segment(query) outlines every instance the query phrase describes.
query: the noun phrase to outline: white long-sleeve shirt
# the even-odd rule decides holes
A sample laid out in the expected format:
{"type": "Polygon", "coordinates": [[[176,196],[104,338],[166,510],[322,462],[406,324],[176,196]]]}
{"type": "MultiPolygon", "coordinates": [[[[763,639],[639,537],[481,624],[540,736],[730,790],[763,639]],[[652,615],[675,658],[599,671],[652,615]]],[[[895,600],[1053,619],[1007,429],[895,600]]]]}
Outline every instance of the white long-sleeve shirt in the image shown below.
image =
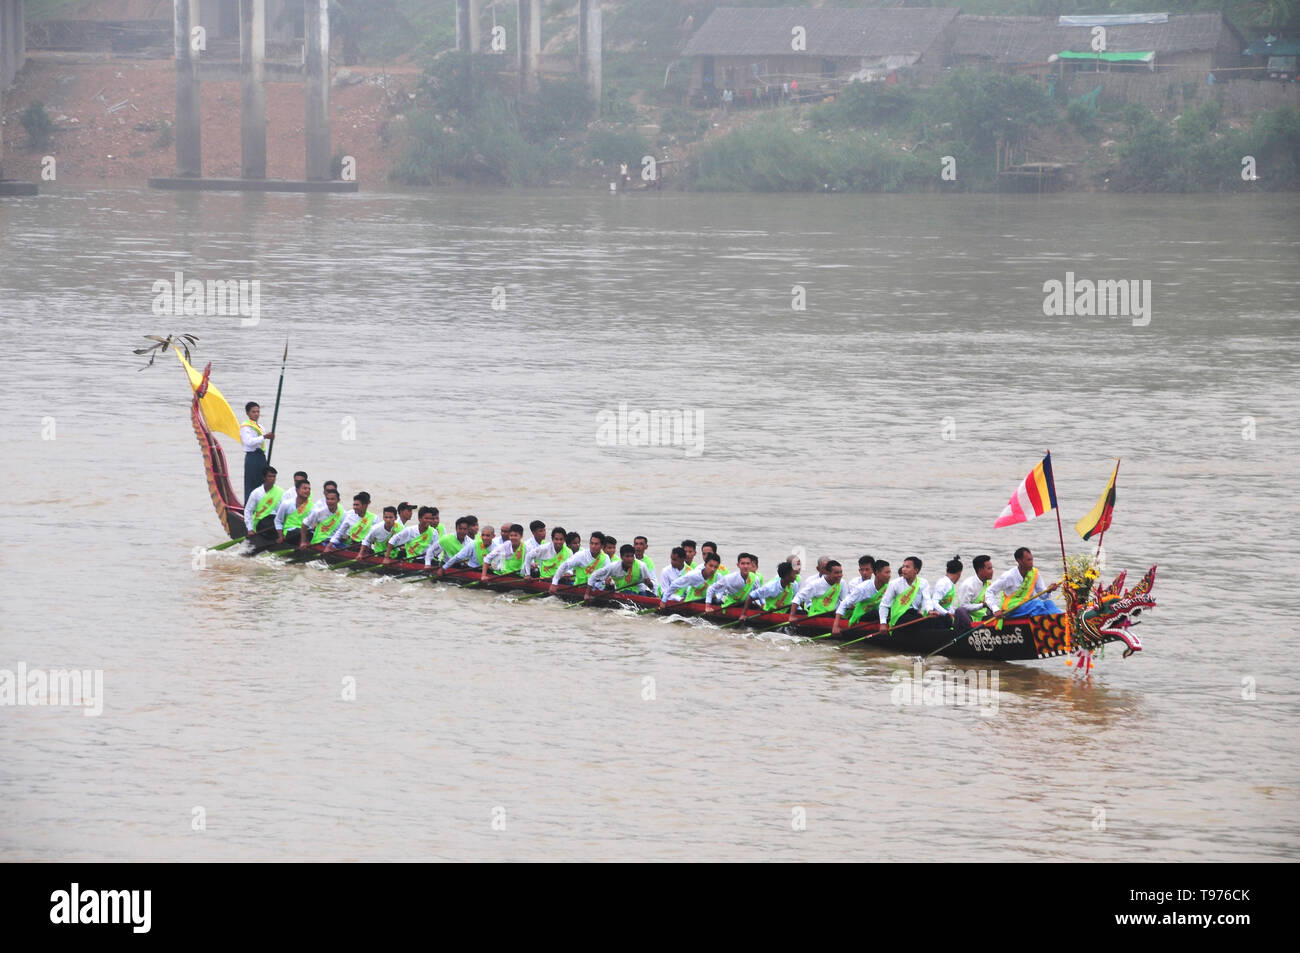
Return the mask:
{"type": "Polygon", "coordinates": [[[836,611],[836,615],[842,617],[846,615],[850,609],[858,603],[871,598],[876,595],[878,590],[874,578],[865,581],[859,580],[860,584],[855,586],[842,598],[836,611]]]}
{"type": "MultiPolygon", "coordinates": [[[[986,593],[985,602],[995,613],[1001,610],[1002,597],[1004,594],[1009,596],[1016,592],[1022,584],[1024,579],[1017,566],[1013,566],[992,581],[986,593]]],[[[1047,588],[1043,580],[1043,575],[1040,570],[1037,574],[1030,598],[1035,597],[1047,588]]]]}
{"type": "Polygon", "coordinates": [[[240,426],[240,438],[241,444],[245,452],[254,452],[260,449],[265,449],[265,443],[262,433],[258,427],[249,426],[245,424],[240,426]]]}
{"type": "Polygon", "coordinates": [[[684,573],[690,571],[684,565],[682,569],[675,569],[670,563],[661,571],[660,580],[659,592],[661,596],[668,592],[672,583],[684,573]]]}
{"type": "MultiPolygon", "coordinates": [[[[913,585],[900,576],[891,580],[880,602],[880,620],[882,624],[888,624],[890,613],[896,599],[906,593],[913,585]]],[[[929,612],[932,607],[929,584],[922,577],[916,577],[915,582],[919,584],[917,590],[910,607],[923,614],[929,612]]]]}
{"type": "Polygon", "coordinates": [[[952,615],[958,606],[956,595],[950,606],[946,608],[941,605],[941,600],[956,587],[946,574],[942,578],[938,579],[934,585],[930,597],[932,609],[952,615]]]}
{"type": "Polygon", "coordinates": [[[404,528],[400,522],[395,522],[391,530],[387,529],[382,521],[377,521],[367,533],[364,538],[363,545],[369,549],[373,550],[377,544],[384,544],[393,536],[404,528]]]}
{"type": "MultiPolygon", "coordinates": [[[[761,603],[780,595],[784,588],[778,575],[760,585],[756,585],[750,592],[749,597],[761,603]]],[[[797,592],[798,586],[798,580],[796,576],[795,584],[797,592]]]]}
{"type": "MultiPolygon", "coordinates": [[[[285,521],[288,517],[298,506],[296,493],[292,496],[286,493],[282,498],[281,502],[275,512],[275,527],[277,531],[283,532],[285,521]]],[[[308,507],[308,513],[314,511],[316,507],[313,505],[308,507]]]]}
{"type": "Polygon", "coordinates": [[[701,568],[682,573],[668,585],[664,587],[664,600],[669,601],[681,601],[684,597],[685,590],[709,586],[719,577],[717,571],[709,580],[704,577],[704,570],[702,566],[701,568]]]}
{"type": "Polygon", "coordinates": [[[589,548],[584,548],[563,562],[557,569],[551,581],[558,583],[566,575],[579,569],[592,565],[598,557],[592,555],[589,548]]]}
{"type": "MultiPolygon", "coordinates": [[[[358,515],[355,510],[350,510],[345,515],[340,524],[330,538],[329,543],[333,545],[337,546],[344,536],[348,534],[352,528],[362,521],[368,513],[364,515],[358,515]]],[[[377,520],[375,521],[381,525],[381,521],[377,520]]]]}
{"type": "MultiPolygon", "coordinates": [[[[984,584],[976,574],[962,580],[958,585],[958,593],[956,599],[958,606],[969,609],[975,609],[983,605],[983,601],[977,601],[977,597],[984,584]]],[[[993,583],[990,579],[990,589],[993,583]]]]}
{"type": "MultiPolygon", "coordinates": [[[[499,570],[501,565],[508,559],[514,557],[514,549],[509,539],[505,539],[504,545],[496,545],[486,557],[486,561],[492,570],[499,570]]],[[[521,550],[523,545],[521,540],[521,550]]]]}
{"type": "Polygon", "coordinates": [[[260,485],[249,496],[244,505],[244,515],[247,531],[253,533],[253,516],[259,503],[265,496],[267,491],[264,485],[260,485]]]}
{"type": "MultiPolygon", "coordinates": [[[[705,601],[709,604],[719,603],[727,597],[738,594],[744,590],[748,582],[738,571],[723,576],[719,573],[715,573],[714,580],[706,592],[705,601]]],[[[761,584],[761,577],[754,573],[756,586],[761,584]]]]}
{"type": "Polygon", "coordinates": [[[796,592],[792,605],[800,605],[806,609],[813,599],[823,595],[831,587],[824,576],[817,574],[802,585],[796,592]]]}
{"type": "Polygon", "coordinates": [[[303,524],[304,534],[309,537],[313,534],[315,528],[322,522],[339,512],[337,509],[332,513],[328,510],[328,505],[323,505],[312,509],[304,519],[303,524]]]}
{"type": "MultiPolygon", "coordinates": [[[[593,573],[588,578],[588,584],[597,588],[604,588],[612,582],[613,588],[619,589],[623,583],[628,571],[623,569],[621,557],[618,561],[608,563],[593,573]]],[[[641,560],[634,560],[634,568],[640,568],[641,583],[635,587],[628,587],[624,591],[630,591],[638,589],[653,593],[654,585],[654,578],[648,567],[641,560]]]]}
{"type": "Polygon", "coordinates": [[[443,536],[440,525],[438,534],[424,554],[425,566],[431,566],[433,559],[438,558],[446,560],[459,553],[463,548],[465,542],[472,542],[472,537],[466,536],[463,542],[452,534],[451,541],[457,548],[455,553],[448,555],[441,545],[443,536]]]}
{"type": "Polygon", "coordinates": [[[476,569],[482,568],[475,544],[475,538],[466,537],[464,544],[459,552],[443,562],[443,568],[450,568],[461,562],[465,562],[469,568],[476,569]]]}

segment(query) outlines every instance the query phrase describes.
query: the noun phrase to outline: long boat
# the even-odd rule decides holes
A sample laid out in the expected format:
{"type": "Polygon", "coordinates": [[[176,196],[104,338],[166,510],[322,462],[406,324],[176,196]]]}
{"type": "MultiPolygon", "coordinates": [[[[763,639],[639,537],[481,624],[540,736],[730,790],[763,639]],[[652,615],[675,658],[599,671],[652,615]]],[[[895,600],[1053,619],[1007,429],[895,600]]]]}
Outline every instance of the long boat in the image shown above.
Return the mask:
{"type": "MultiPolygon", "coordinates": [[[[718,608],[706,616],[711,623],[761,630],[784,631],[813,640],[829,640],[921,656],[936,654],[949,658],[1007,662],[1046,659],[1071,654],[1090,653],[1111,641],[1123,644],[1125,658],[1143,647],[1132,629],[1142,612],[1156,605],[1150,594],[1157,568],[1153,565],[1140,582],[1125,593],[1123,572],[1107,589],[1098,589],[1094,598],[1073,613],[1007,618],[999,624],[984,624],[965,634],[954,631],[949,616],[927,618],[892,628],[873,622],[847,626],[832,636],[834,615],[797,616],[787,622],[787,612],[765,612],[738,607],[718,608]]],[[[381,556],[356,557],[320,546],[302,548],[270,551],[295,562],[322,560],[331,565],[346,561],[352,569],[364,568],[381,575],[400,575],[406,581],[442,583],[490,591],[541,595],[549,590],[549,580],[490,574],[485,581],[477,569],[451,569],[440,576],[422,562],[384,562],[381,556]]],[[[246,532],[242,504],[232,489],[224,451],[209,428],[199,404],[207,382],[207,371],[191,402],[192,423],[202,451],[209,491],[219,519],[232,540],[243,538],[246,532]]],[[[628,608],[652,615],[689,617],[706,615],[703,602],[674,602],[661,607],[658,596],[590,589],[585,586],[559,586],[554,597],[599,608],[628,608]]],[[[270,548],[249,543],[249,549],[260,552],[270,548]]]]}

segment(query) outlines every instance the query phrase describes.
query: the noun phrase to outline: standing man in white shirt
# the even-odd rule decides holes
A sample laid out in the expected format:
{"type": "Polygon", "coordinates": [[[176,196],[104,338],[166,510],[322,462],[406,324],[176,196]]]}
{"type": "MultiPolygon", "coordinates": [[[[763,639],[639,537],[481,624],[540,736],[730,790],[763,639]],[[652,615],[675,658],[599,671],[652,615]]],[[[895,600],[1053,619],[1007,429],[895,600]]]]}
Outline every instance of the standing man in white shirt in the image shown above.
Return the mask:
{"type": "Polygon", "coordinates": [[[1060,583],[1046,587],[1033,563],[1033,553],[1026,547],[1020,547],[1014,553],[1015,565],[991,584],[986,592],[985,603],[995,613],[1006,612],[1009,618],[1036,615],[1060,614],[1062,610],[1046,597],[1060,583]]]}
{"type": "Polygon", "coordinates": [[[246,404],[247,419],[240,425],[240,440],[245,453],[245,485],[245,502],[262,483],[268,463],[265,452],[266,442],[274,439],[274,433],[264,433],[258,422],[260,415],[260,405],[251,401],[246,404]]]}

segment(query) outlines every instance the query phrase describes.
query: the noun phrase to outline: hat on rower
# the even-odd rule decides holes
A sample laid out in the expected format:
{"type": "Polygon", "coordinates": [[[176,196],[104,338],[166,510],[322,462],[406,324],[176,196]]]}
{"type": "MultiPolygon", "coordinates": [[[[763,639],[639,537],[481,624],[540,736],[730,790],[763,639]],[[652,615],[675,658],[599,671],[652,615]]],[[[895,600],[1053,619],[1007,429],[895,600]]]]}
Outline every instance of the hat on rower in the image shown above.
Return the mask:
{"type": "Polygon", "coordinates": [[[415,504],[403,501],[396,506],[399,511],[403,509],[415,509],[415,504]]]}

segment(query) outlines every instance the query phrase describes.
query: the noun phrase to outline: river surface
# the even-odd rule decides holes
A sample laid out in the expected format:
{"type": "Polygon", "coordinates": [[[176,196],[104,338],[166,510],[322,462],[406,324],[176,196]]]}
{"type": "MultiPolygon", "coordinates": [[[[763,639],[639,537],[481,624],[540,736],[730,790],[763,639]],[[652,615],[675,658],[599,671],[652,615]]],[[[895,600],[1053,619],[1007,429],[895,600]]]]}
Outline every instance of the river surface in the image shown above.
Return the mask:
{"type": "MultiPolygon", "coordinates": [[[[1300,203],[1295,196],[722,196],[556,192],[200,196],[60,185],[38,198],[0,203],[0,517],[0,668],[103,670],[103,715],[57,706],[0,707],[0,858],[7,860],[1294,860],[1300,852],[1300,700],[1293,618],[1300,432],[1300,203]],[[269,424],[285,338],[290,348],[273,463],[393,504],[404,497],[458,514],[647,537],[659,565],[682,537],[717,540],[727,563],[751,549],[768,573],[792,550],[841,558],[921,556],[932,582],[952,555],[992,554],[999,572],[1028,544],[1049,577],[1061,571],[1055,518],[994,530],[991,525],[1022,477],[1051,449],[1070,552],[1090,549],[1073,532],[1121,456],[1115,523],[1104,539],[1108,571],[1160,569],[1139,655],[1109,651],[1086,680],[1062,660],[999,666],[995,707],[895,704],[900,655],[473,592],[384,581],[224,553],[197,560],[193,549],[221,540],[188,416],[189,387],[170,353],[142,372],[144,334],[198,334],[196,359],[236,406],[259,399],[269,424]],[[153,284],[179,272],[197,279],[258,279],[260,318],[155,315],[153,284]],[[1044,316],[1044,282],[1076,278],[1150,281],[1151,317],[1044,316]],[[631,411],[687,412],[700,428],[678,446],[610,445],[608,420],[631,411]]],[[[242,454],[225,442],[240,486],[242,454]]]]}

